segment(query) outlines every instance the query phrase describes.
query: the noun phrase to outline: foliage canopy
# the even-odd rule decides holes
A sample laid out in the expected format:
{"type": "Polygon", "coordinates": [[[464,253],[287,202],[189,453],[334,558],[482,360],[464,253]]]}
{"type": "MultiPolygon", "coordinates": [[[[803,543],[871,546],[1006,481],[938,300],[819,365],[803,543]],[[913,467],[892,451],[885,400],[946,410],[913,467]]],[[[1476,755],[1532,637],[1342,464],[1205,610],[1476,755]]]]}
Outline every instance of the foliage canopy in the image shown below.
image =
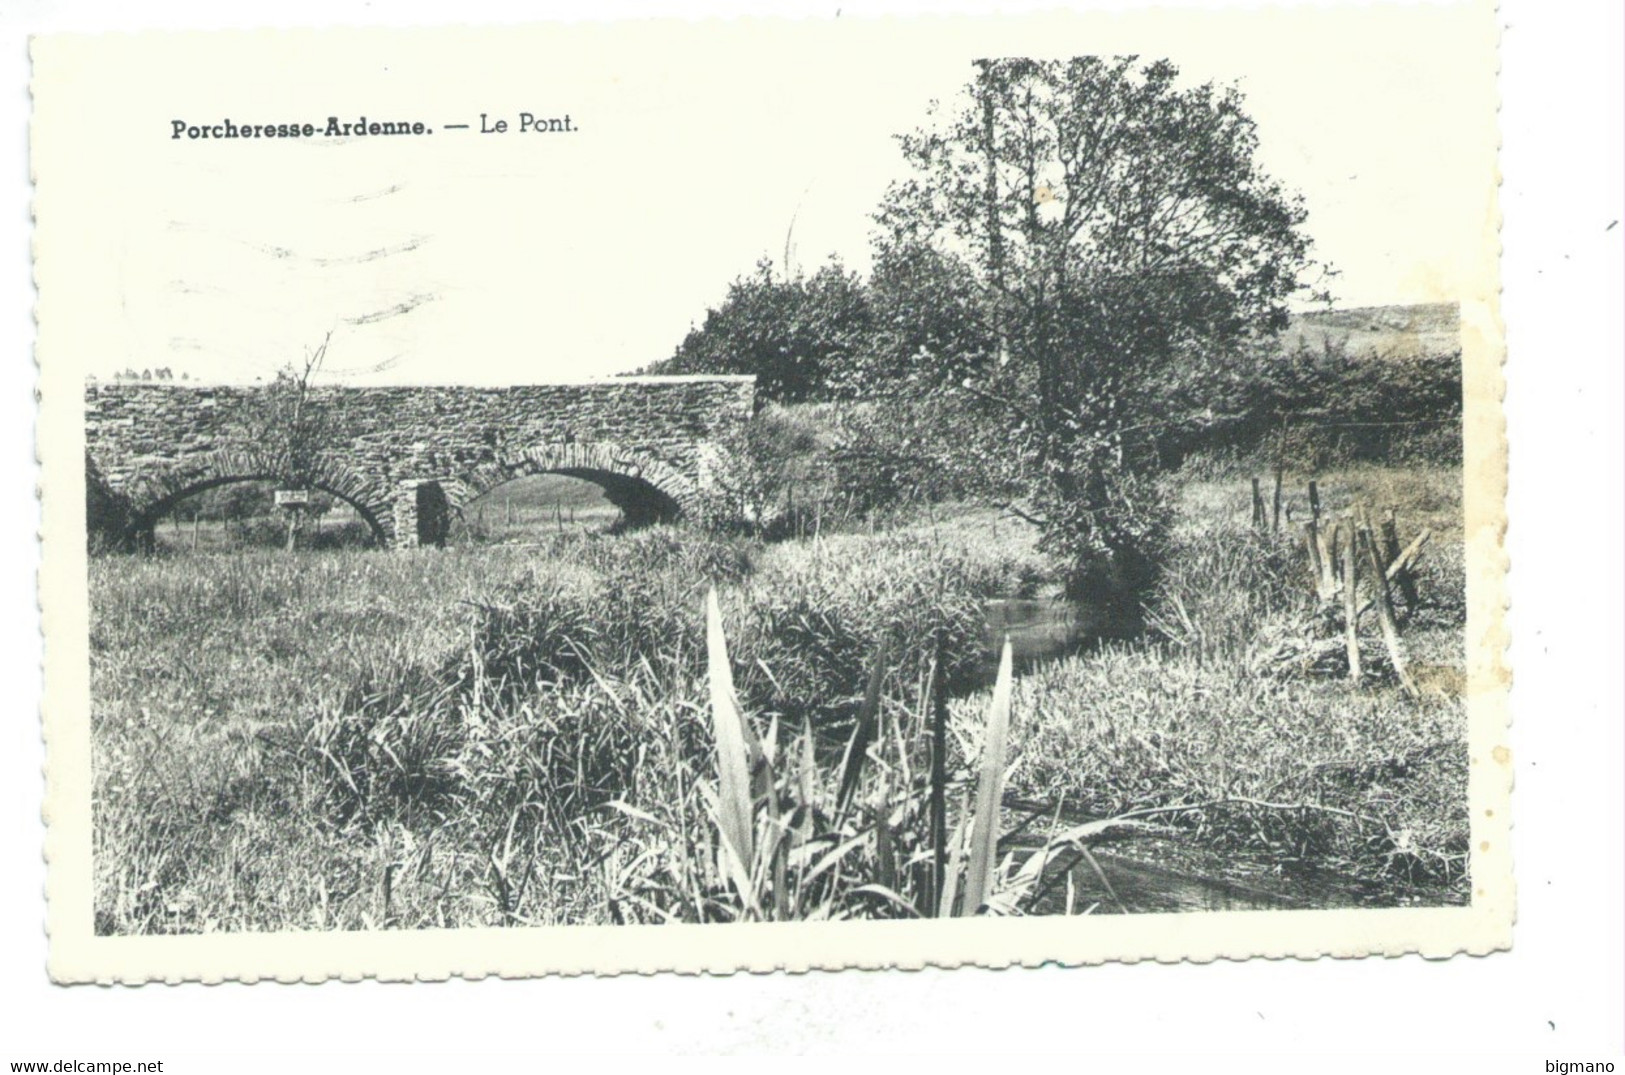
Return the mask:
{"type": "Polygon", "coordinates": [[[892,186],[877,215],[881,249],[893,256],[924,248],[970,267],[980,284],[1000,359],[961,387],[999,403],[1008,414],[1014,442],[1034,477],[1032,502],[1051,546],[1081,565],[1080,588],[1138,589],[1147,581],[1166,514],[1148,477],[1157,466],[1156,439],[1174,388],[1207,360],[1282,327],[1311,267],[1303,201],[1266,174],[1257,161],[1258,134],[1235,87],[1181,85],[1178,69],[1167,61],[1082,57],[1064,61],[986,60],[955,106],[933,124],[898,139],[913,174],[892,186]]]}

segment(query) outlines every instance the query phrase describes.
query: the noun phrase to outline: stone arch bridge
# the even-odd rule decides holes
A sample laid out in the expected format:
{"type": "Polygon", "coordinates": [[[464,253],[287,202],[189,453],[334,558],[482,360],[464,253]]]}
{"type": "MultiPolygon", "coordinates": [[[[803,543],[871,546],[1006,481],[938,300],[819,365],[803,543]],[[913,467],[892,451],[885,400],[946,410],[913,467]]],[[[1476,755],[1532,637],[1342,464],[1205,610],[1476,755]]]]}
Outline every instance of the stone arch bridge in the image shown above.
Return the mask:
{"type": "Polygon", "coordinates": [[[154,525],[182,499],[221,484],[256,479],[323,490],[352,504],[381,544],[400,547],[443,543],[451,514],[482,493],[517,476],[557,472],[597,482],[631,525],[675,517],[692,508],[710,485],[718,441],[745,425],[754,410],[754,377],[715,377],[628,377],[580,383],[492,387],[315,387],[308,397],[321,429],[296,469],[264,419],[274,389],[263,386],[202,386],[141,383],[92,383],[86,387],[87,528],[92,536],[122,547],[151,543],[154,525]]]}

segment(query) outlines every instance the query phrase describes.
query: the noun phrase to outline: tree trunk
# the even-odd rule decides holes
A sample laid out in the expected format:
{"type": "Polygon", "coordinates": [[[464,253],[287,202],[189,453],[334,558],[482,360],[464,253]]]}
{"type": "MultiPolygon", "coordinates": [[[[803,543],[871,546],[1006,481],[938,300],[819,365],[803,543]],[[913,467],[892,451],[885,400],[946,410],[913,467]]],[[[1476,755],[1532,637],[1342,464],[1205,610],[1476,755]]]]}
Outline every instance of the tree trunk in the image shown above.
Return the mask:
{"type": "Polygon", "coordinates": [[[991,79],[992,60],[979,60],[983,120],[982,149],[985,162],[985,188],[983,193],[988,245],[988,268],[993,290],[992,314],[991,321],[1001,360],[1009,351],[1000,308],[1004,297],[1003,244],[998,215],[997,162],[995,147],[995,115],[991,79]]]}

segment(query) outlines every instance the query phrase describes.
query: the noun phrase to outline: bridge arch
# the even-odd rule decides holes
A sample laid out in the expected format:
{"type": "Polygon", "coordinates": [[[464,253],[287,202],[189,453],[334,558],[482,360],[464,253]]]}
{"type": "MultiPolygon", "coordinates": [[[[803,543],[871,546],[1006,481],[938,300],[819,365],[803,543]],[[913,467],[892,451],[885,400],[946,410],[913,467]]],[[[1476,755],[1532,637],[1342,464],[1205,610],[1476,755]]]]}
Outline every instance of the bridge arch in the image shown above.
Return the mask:
{"type": "Polygon", "coordinates": [[[114,536],[121,544],[147,544],[157,522],[184,499],[219,486],[248,481],[268,481],[316,489],[343,500],[354,507],[379,545],[388,546],[393,538],[388,523],[391,506],[389,491],[357,474],[336,459],[322,458],[315,461],[301,478],[291,477],[285,462],[273,454],[248,448],[231,448],[191,456],[179,461],[147,470],[128,484],[122,495],[125,506],[122,533],[114,536]]]}
{"type": "Polygon", "coordinates": [[[697,489],[694,479],[648,452],[604,442],[573,441],[541,444],[501,454],[444,483],[449,501],[456,510],[510,480],[537,474],[560,474],[593,482],[603,488],[607,499],[620,510],[628,527],[675,519],[696,507],[697,489]]]}

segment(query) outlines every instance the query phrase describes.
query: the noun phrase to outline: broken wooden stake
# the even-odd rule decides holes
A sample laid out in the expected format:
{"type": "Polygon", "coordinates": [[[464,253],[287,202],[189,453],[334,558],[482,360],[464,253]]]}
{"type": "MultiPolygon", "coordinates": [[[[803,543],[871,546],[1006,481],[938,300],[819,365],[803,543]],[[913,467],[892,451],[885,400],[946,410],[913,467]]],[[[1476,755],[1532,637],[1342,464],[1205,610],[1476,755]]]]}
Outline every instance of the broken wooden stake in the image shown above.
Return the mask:
{"type": "Polygon", "coordinates": [[[1373,578],[1373,598],[1385,645],[1388,651],[1391,663],[1405,693],[1414,698],[1419,694],[1416,684],[1408,672],[1402,651],[1388,581],[1378,556],[1375,538],[1369,530],[1362,530],[1360,537],[1373,578]]]}
{"type": "Polygon", "coordinates": [[[1345,640],[1350,680],[1358,685],[1361,678],[1361,665],[1357,631],[1359,612],[1357,605],[1357,585],[1358,573],[1356,553],[1356,526],[1351,516],[1343,527],[1341,551],[1345,618],[1345,640]]]}
{"type": "MultiPolygon", "coordinates": [[[[1413,567],[1421,549],[1431,537],[1431,531],[1425,529],[1401,555],[1399,559],[1390,565],[1384,573],[1385,579],[1391,582],[1401,570],[1407,570],[1413,567]]],[[[1373,607],[1373,602],[1369,598],[1359,606],[1359,613],[1362,614],[1373,607]]]]}
{"type": "Polygon", "coordinates": [[[1279,461],[1275,469],[1273,499],[1272,522],[1271,528],[1273,532],[1279,532],[1282,512],[1282,499],[1284,468],[1279,461]]]}
{"type": "Polygon", "coordinates": [[[1405,550],[1392,562],[1384,575],[1390,580],[1394,580],[1400,572],[1409,572],[1413,566],[1422,548],[1431,537],[1431,529],[1424,528],[1405,550]]]}
{"type": "Polygon", "coordinates": [[[1308,551],[1313,587],[1318,598],[1323,601],[1333,598],[1338,591],[1338,576],[1335,560],[1335,539],[1329,548],[1326,532],[1321,529],[1316,521],[1312,520],[1305,525],[1305,540],[1308,551]]]}

